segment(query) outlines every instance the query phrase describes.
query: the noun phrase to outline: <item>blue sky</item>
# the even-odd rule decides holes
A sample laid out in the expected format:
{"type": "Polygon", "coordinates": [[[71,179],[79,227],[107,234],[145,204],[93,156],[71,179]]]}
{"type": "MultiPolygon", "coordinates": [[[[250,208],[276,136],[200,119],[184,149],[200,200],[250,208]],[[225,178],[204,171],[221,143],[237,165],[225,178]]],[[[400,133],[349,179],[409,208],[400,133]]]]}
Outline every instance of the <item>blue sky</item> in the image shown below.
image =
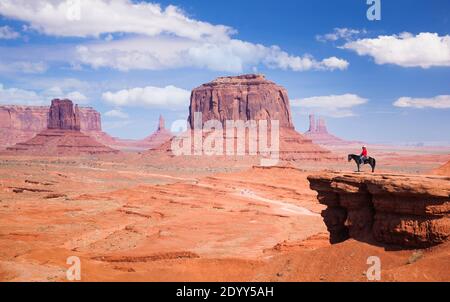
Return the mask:
{"type": "Polygon", "coordinates": [[[236,1],[208,1],[202,0],[180,1],[159,1],[159,7],[150,2],[118,0],[108,4],[106,0],[80,1],[80,15],[73,5],[78,1],[39,1],[3,0],[0,7],[0,104],[48,104],[52,97],[68,96],[81,103],[94,107],[102,113],[105,130],[115,136],[130,138],[143,138],[154,130],[160,113],[169,121],[187,118],[189,90],[220,76],[259,72],[288,89],[297,131],[307,131],[307,115],[312,112],[325,116],[332,133],[345,138],[373,142],[450,142],[450,2],[445,0],[381,1],[381,21],[369,21],[366,16],[368,6],[365,0],[324,1],[236,1]]]}

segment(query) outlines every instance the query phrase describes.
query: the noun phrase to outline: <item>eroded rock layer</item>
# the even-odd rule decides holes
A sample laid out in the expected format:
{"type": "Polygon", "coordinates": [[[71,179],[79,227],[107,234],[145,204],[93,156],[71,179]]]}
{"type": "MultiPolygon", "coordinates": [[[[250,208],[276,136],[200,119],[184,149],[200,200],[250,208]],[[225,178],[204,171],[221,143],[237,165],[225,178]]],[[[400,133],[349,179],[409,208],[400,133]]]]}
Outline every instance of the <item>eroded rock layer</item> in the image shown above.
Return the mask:
{"type": "Polygon", "coordinates": [[[448,241],[450,234],[450,178],[403,175],[374,175],[331,173],[327,173],[308,177],[312,189],[318,192],[318,199],[320,203],[326,205],[327,209],[321,212],[328,229],[332,243],[338,243],[350,238],[369,242],[373,240],[383,244],[391,244],[414,248],[420,248],[432,246],[448,241]]]}
{"type": "Polygon", "coordinates": [[[281,127],[294,129],[290,108],[289,98],[286,90],[282,87],[268,80],[262,75],[254,75],[252,74],[233,77],[221,77],[209,83],[204,84],[192,91],[189,121],[192,129],[194,125],[194,114],[201,111],[204,122],[211,120],[220,120],[224,125],[227,120],[257,121],[262,120],[278,120],[281,127]]]}

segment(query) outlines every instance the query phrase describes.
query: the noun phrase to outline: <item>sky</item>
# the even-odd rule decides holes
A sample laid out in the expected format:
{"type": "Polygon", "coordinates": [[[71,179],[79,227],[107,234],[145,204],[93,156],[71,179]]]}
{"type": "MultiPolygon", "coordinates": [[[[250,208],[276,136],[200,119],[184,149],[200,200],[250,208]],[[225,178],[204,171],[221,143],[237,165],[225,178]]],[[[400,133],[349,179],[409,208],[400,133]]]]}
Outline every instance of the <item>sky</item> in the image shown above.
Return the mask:
{"type": "Polygon", "coordinates": [[[0,0],[0,104],[49,105],[52,98],[66,97],[83,106],[91,106],[101,112],[104,130],[114,136],[139,139],[147,136],[156,129],[159,115],[163,114],[169,127],[173,121],[187,118],[190,90],[217,77],[259,72],[288,90],[296,129],[301,132],[308,130],[308,114],[313,113],[326,117],[330,132],[343,138],[378,143],[402,143],[450,144],[450,0],[380,0],[368,6],[367,0],[331,1],[327,0],[229,1],[179,0],[154,2],[138,0],[0,0]],[[367,11],[374,7],[381,20],[368,20],[367,11]]]}

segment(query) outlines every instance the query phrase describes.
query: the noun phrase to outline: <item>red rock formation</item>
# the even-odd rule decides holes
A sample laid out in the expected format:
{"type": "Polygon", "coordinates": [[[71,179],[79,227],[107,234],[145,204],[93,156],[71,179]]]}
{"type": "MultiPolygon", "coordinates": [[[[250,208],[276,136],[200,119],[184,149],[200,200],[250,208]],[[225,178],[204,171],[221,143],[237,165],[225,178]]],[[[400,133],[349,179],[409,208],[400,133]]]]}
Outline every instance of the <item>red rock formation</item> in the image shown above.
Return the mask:
{"type": "MultiPolygon", "coordinates": [[[[12,146],[20,142],[24,142],[32,138],[39,133],[47,128],[49,110],[49,106],[17,106],[9,105],[7,106],[0,106],[0,148],[5,147],[12,146]]],[[[95,138],[102,143],[109,145],[114,145],[115,141],[112,137],[102,131],[100,113],[90,107],[78,107],[80,124],[81,131],[95,138]]]]}
{"type": "Polygon", "coordinates": [[[73,106],[72,101],[66,99],[64,100],[54,99],[56,100],[52,100],[52,105],[50,106],[48,122],[47,129],[72,130],[79,131],[81,130],[78,105],[73,106]]]}
{"type": "Polygon", "coordinates": [[[49,108],[44,106],[40,107],[14,106],[0,106],[0,149],[16,144],[16,143],[25,141],[32,138],[38,133],[47,127],[48,112],[49,108]]]}
{"type": "Polygon", "coordinates": [[[218,78],[212,82],[203,85],[193,90],[191,100],[189,121],[192,128],[193,126],[194,112],[201,112],[203,117],[203,121],[214,120],[218,120],[223,123],[227,120],[240,120],[244,121],[253,120],[257,121],[262,120],[280,120],[280,127],[294,129],[293,125],[288,95],[286,90],[272,82],[265,79],[264,75],[242,75],[242,76],[218,78]]]}
{"type": "Polygon", "coordinates": [[[51,156],[60,155],[64,156],[69,155],[92,154],[117,153],[117,151],[99,143],[94,139],[80,131],[80,113],[77,105],[74,107],[72,101],[68,100],[59,100],[57,99],[52,101],[52,104],[49,110],[48,124],[47,129],[41,132],[31,139],[25,142],[17,144],[11,147],[7,148],[7,154],[40,155],[47,155],[51,156]]]}
{"type": "Polygon", "coordinates": [[[332,243],[337,243],[345,240],[350,237],[358,240],[370,242],[374,240],[380,243],[398,245],[408,247],[428,247],[448,241],[450,237],[450,178],[402,175],[375,175],[332,173],[327,173],[308,177],[312,189],[318,191],[318,199],[320,203],[329,206],[321,213],[329,231],[332,243]]]}
{"type": "MultiPolygon", "coordinates": [[[[227,134],[236,147],[237,135],[230,133],[226,134],[226,121],[241,121],[245,122],[252,121],[267,121],[270,128],[271,121],[278,120],[280,128],[279,154],[281,159],[286,160],[335,160],[339,158],[328,151],[316,145],[295,131],[293,123],[288,95],[285,89],[268,80],[262,75],[243,75],[234,77],[222,77],[201,86],[192,91],[189,116],[188,121],[191,127],[192,135],[195,131],[196,126],[204,124],[208,121],[215,120],[219,121],[224,129],[223,150],[227,150],[226,141],[227,134]],[[195,116],[201,113],[201,120],[197,121],[195,116]]],[[[171,149],[171,141],[158,148],[169,153],[171,149]]],[[[211,137],[211,133],[202,133],[204,140],[211,137]]],[[[246,154],[250,153],[248,143],[245,148],[246,154]]],[[[269,141],[272,134],[268,133],[269,141]]],[[[257,146],[261,143],[258,139],[257,146]]]]}
{"type": "Polygon", "coordinates": [[[346,141],[331,134],[328,131],[325,119],[323,118],[316,119],[314,115],[309,116],[310,123],[309,130],[303,135],[310,139],[315,143],[321,145],[345,145],[349,144],[358,143],[362,144],[364,143],[346,141]]]}
{"type": "Polygon", "coordinates": [[[158,148],[159,147],[165,143],[169,141],[170,141],[173,136],[171,132],[165,128],[165,121],[162,115],[161,115],[159,119],[159,123],[158,126],[157,131],[143,140],[140,144],[148,149],[158,148]]]}
{"type": "Polygon", "coordinates": [[[433,171],[433,174],[438,175],[446,176],[450,176],[450,162],[447,162],[446,164],[439,168],[433,171]]]}

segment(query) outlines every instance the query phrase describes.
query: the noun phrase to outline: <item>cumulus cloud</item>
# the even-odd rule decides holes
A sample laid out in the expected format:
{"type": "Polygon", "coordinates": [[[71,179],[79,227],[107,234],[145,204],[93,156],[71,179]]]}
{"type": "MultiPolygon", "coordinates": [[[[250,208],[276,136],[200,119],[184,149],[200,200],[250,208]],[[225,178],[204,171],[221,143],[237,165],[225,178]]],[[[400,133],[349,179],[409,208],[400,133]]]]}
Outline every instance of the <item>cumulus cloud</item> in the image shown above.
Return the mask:
{"type": "Polygon", "coordinates": [[[0,14],[29,23],[29,28],[43,34],[62,37],[94,37],[99,39],[81,44],[77,46],[71,65],[81,68],[80,63],[95,68],[111,68],[122,71],[137,70],[155,70],[190,67],[238,73],[248,69],[254,69],[261,65],[271,68],[297,71],[316,70],[345,70],[349,64],[346,60],[333,57],[320,60],[308,55],[290,55],[277,46],[270,46],[234,39],[235,30],[228,26],[211,24],[190,18],[179,8],[171,5],[164,8],[157,4],[142,1],[120,0],[111,1],[105,0],[79,0],[79,20],[70,14],[73,10],[68,1],[60,0],[45,1],[41,0],[32,1],[22,0],[5,0],[0,3],[0,14]]]}
{"type": "Polygon", "coordinates": [[[240,72],[257,66],[261,64],[269,68],[297,71],[316,70],[344,70],[348,68],[349,63],[342,59],[332,57],[319,61],[308,55],[300,56],[293,56],[275,46],[268,47],[236,39],[232,39],[222,42],[199,42],[185,39],[170,37],[159,37],[155,38],[132,38],[115,41],[82,45],[77,48],[78,59],[83,63],[96,68],[107,67],[123,71],[139,69],[156,70],[188,67],[203,68],[217,71],[240,72]]]}
{"type": "Polygon", "coordinates": [[[436,66],[450,66],[450,35],[440,36],[436,33],[430,33],[426,32],[415,35],[408,33],[403,33],[398,35],[386,36],[382,36],[372,39],[362,39],[346,43],[342,48],[352,50],[361,56],[372,56],[377,64],[393,64],[405,67],[415,67],[428,68],[436,66]]]}
{"type": "Polygon", "coordinates": [[[4,39],[8,40],[12,39],[16,39],[21,36],[20,35],[20,34],[8,26],[3,26],[1,27],[0,28],[0,39],[4,39]]]}
{"type": "Polygon", "coordinates": [[[172,110],[183,109],[189,105],[190,95],[190,91],[173,86],[157,87],[148,86],[143,88],[136,88],[126,89],[115,92],[106,92],[102,94],[102,100],[110,104],[121,107],[124,106],[140,107],[169,109],[172,110]]]}
{"type": "Polygon", "coordinates": [[[301,99],[295,99],[291,102],[293,107],[304,109],[305,111],[312,112],[323,115],[334,117],[348,117],[356,115],[352,110],[353,107],[359,106],[367,103],[368,99],[359,96],[354,94],[345,94],[343,95],[338,95],[320,96],[312,97],[301,99]]]}
{"type": "Polygon", "coordinates": [[[128,33],[154,36],[165,33],[197,40],[209,38],[216,39],[223,39],[233,32],[231,28],[221,25],[214,25],[189,18],[176,6],[170,5],[164,9],[158,4],[143,2],[134,2],[130,0],[81,0],[77,1],[55,0],[50,1],[44,0],[1,0],[0,5],[0,14],[12,18],[26,22],[30,24],[29,28],[48,35],[67,37],[98,37],[102,34],[113,33],[128,33]]]}
{"type": "Polygon", "coordinates": [[[0,104],[9,105],[41,105],[48,104],[48,100],[46,100],[40,95],[33,91],[26,90],[15,88],[6,88],[0,83],[0,104]]]}
{"type": "Polygon", "coordinates": [[[440,95],[435,97],[429,98],[420,98],[402,97],[393,103],[394,106],[402,108],[411,108],[422,109],[426,108],[441,109],[450,109],[450,95],[440,95]]]}
{"type": "Polygon", "coordinates": [[[104,115],[108,117],[115,118],[124,119],[128,119],[129,117],[129,115],[121,110],[119,109],[112,109],[114,110],[107,111],[104,115]]]}
{"type": "Polygon", "coordinates": [[[335,28],[332,33],[330,33],[323,35],[318,35],[316,36],[316,40],[321,42],[325,42],[329,41],[334,42],[342,39],[347,41],[351,40],[355,37],[360,35],[367,34],[367,31],[364,29],[360,30],[356,29],[344,28],[335,28]]]}
{"type": "Polygon", "coordinates": [[[2,84],[0,84],[0,104],[9,105],[26,105],[31,106],[48,105],[51,99],[58,98],[67,98],[73,101],[78,104],[84,104],[88,102],[88,99],[85,95],[78,91],[73,91],[67,92],[57,86],[41,91],[28,90],[17,88],[7,88],[2,84]]]}

